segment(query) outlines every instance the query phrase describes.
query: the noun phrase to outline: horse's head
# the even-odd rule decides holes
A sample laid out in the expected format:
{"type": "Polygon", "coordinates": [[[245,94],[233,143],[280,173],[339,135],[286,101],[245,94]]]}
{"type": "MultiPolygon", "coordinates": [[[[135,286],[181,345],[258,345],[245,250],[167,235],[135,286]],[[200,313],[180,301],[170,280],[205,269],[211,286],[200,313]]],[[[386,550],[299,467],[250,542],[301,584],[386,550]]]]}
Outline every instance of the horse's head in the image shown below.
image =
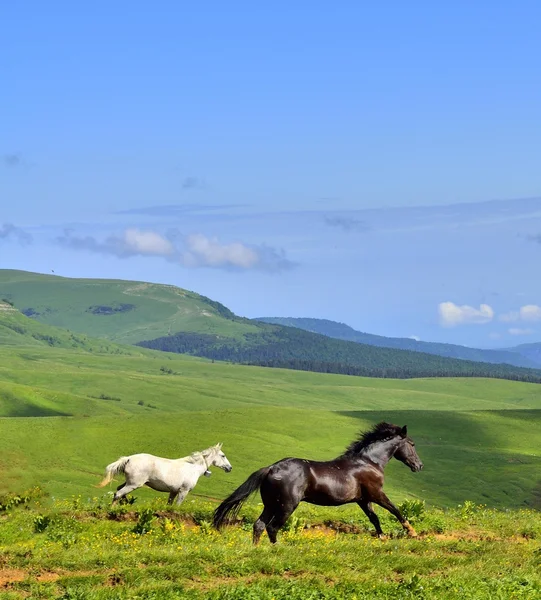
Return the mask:
{"type": "Polygon", "coordinates": [[[399,444],[394,454],[395,458],[402,462],[414,472],[417,472],[423,469],[423,464],[416,451],[414,442],[407,434],[407,426],[404,426],[401,430],[400,434],[402,439],[399,444]]]}
{"type": "Polygon", "coordinates": [[[226,456],[221,449],[222,447],[222,443],[219,443],[211,448],[212,452],[209,456],[210,461],[209,466],[215,466],[222,469],[226,472],[230,472],[232,469],[232,467],[226,456]]]}

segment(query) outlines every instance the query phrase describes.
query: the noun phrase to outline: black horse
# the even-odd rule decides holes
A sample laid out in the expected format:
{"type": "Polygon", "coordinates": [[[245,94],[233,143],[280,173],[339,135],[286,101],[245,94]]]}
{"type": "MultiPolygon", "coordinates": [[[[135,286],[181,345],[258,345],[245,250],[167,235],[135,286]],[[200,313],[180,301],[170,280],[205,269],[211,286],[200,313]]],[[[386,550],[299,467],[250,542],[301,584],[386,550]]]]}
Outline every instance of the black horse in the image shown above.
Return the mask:
{"type": "Polygon", "coordinates": [[[264,510],[253,526],[253,543],[257,544],[265,528],[272,543],[276,543],[277,533],[301,501],[324,506],[335,506],[356,502],[369,518],[379,537],[383,535],[379,520],[372,508],[373,502],[386,509],[396,517],[410,536],[415,537],[417,533],[383,491],[384,468],[393,456],[416,472],[422,470],[423,464],[416,453],[414,441],[407,436],[407,428],[381,422],[350,444],[345,453],[331,461],[323,462],[294,458],[285,458],[252,474],[246,481],[221,503],[214,513],[213,524],[219,530],[228,518],[235,517],[244,503],[251,494],[260,489],[264,510]]]}

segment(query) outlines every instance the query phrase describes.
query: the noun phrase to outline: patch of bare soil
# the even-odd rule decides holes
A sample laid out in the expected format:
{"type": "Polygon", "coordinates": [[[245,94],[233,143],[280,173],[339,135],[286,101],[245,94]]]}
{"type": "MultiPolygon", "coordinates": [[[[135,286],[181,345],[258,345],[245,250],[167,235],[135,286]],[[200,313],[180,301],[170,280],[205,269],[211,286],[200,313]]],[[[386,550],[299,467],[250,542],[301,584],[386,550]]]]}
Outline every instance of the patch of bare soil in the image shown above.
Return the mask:
{"type": "Polygon", "coordinates": [[[24,570],[16,569],[0,569],[0,586],[5,587],[11,583],[12,583],[24,580],[27,576],[27,574],[24,570]]]}
{"type": "MultiPolygon", "coordinates": [[[[17,583],[33,576],[30,573],[21,569],[0,569],[0,587],[9,587],[10,584],[17,583]]],[[[52,582],[57,580],[61,576],[57,573],[49,572],[43,572],[35,577],[36,580],[40,582],[52,582]]]]}

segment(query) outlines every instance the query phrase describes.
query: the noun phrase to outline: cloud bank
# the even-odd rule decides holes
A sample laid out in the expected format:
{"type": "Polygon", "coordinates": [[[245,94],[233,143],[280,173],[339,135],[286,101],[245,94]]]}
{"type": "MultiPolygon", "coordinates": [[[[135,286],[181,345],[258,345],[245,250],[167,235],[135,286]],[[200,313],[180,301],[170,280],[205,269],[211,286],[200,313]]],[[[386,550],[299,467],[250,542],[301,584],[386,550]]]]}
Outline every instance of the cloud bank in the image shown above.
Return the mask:
{"type": "Polygon", "coordinates": [[[0,240],[7,239],[14,239],[20,243],[24,245],[32,243],[33,239],[32,235],[24,231],[24,230],[9,223],[4,223],[0,228],[0,240]]]}
{"type": "Polygon", "coordinates": [[[438,305],[440,324],[445,327],[453,327],[464,324],[484,324],[493,320],[495,314],[493,308],[486,304],[481,304],[479,309],[468,305],[459,306],[452,302],[443,302],[438,305]]]}
{"type": "Polygon", "coordinates": [[[517,311],[513,311],[506,313],[499,316],[499,320],[503,322],[536,322],[541,321],[541,307],[537,305],[524,305],[517,311]]]}
{"type": "Polygon", "coordinates": [[[125,230],[121,235],[112,235],[101,241],[92,236],[78,237],[69,230],[55,240],[59,245],[74,250],[86,251],[115,256],[119,258],[128,258],[136,256],[159,257],[189,268],[216,268],[242,270],[281,271],[293,267],[294,263],[287,259],[284,252],[267,246],[249,246],[240,242],[223,243],[217,238],[210,238],[201,233],[197,233],[184,236],[172,232],[166,237],[155,231],[144,231],[133,228],[125,230]]]}
{"type": "Polygon", "coordinates": [[[84,250],[92,252],[115,256],[119,258],[127,258],[135,256],[158,256],[165,257],[174,255],[175,249],[171,242],[154,231],[143,231],[136,229],[127,229],[120,235],[109,236],[102,242],[91,236],[77,237],[69,230],[55,240],[58,244],[72,250],[84,250]]]}

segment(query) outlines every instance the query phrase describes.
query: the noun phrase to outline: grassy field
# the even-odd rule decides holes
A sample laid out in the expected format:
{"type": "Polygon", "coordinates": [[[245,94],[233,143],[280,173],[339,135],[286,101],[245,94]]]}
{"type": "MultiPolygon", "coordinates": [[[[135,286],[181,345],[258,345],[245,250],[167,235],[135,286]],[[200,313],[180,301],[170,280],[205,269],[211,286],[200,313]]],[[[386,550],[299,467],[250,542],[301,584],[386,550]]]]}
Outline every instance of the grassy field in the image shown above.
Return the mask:
{"type": "Polygon", "coordinates": [[[25,318],[4,305],[0,330],[0,494],[9,494],[0,501],[0,598],[126,599],[207,598],[222,599],[469,598],[539,598],[540,588],[541,490],[541,436],[537,426],[541,413],[540,385],[489,379],[440,379],[406,380],[374,379],[242,366],[128,347],[67,332],[25,318]],[[271,548],[266,538],[257,550],[250,545],[250,525],[260,509],[257,496],[242,511],[243,522],[219,535],[208,526],[215,506],[255,469],[289,455],[325,460],[337,456],[358,433],[381,419],[407,425],[426,468],[416,475],[394,460],[386,469],[386,491],[395,502],[401,503],[422,536],[417,540],[405,539],[393,519],[378,511],[391,540],[374,540],[368,521],[357,507],[326,508],[302,506],[292,517],[278,547],[271,548]],[[234,468],[230,475],[215,469],[211,478],[203,478],[179,510],[166,511],[166,496],[144,488],[133,493],[134,504],[110,509],[110,490],[95,488],[106,465],[121,455],[144,451],[168,457],[182,456],[220,441],[234,468]],[[43,490],[39,495],[22,493],[35,485],[43,490]]]}
{"type": "Polygon", "coordinates": [[[33,318],[42,323],[123,343],[133,343],[166,335],[171,332],[182,331],[222,335],[235,338],[245,333],[257,332],[257,327],[247,321],[233,320],[224,317],[225,308],[198,294],[173,286],[121,280],[75,279],[11,270],[0,270],[0,299],[8,299],[21,311],[33,310],[33,318]],[[112,309],[104,313],[105,308],[112,309]]]}
{"type": "Polygon", "coordinates": [[[38,484],[56,497],[77,494],[88,495],[107,464],[121,455],[144,451],[164,456],[182,456],[220,441],[235,469],[229,476],[221,472],[200,482],[197,493],[221,498],[255,469],[289,455],[321,459],[337,456],[359,431],[382,419],[408,425],[427,469],[415,476],[397,462],[389,465],[387,486],[397,499],[421,498],[436,506],[454,505],[466,499],[499,507],[539,506],[540,434],[532,424],[539,421],[541,398],[538,385],[497,380],[458,379],[384,380],[247,367],[137,350],[130,354],[100,354],[94,351],[45,347],[1,346],[0,351],[0,417],[0,491],[16,490],[38,484]]]}
{"type": "Polygon", "coordinates": [[[13,508],[0,517],[0,598],[10,600],[25,598],[48,599],[153,599],[276,600],[445,599],[499,600],[540,598],[541,592],[541,514],[527,510],[499,512],[468,502],[446,511],[425,508],[420,502],[402,506],[420,535],[418,539],[406,539],[395,522],[383,515],[382,524],[389,537],[383,541],[373,538],[366,521],[350,508],[340,511],[338,520],[336,510],[301,507],[288,523],[274,548],[265,537],[256,549],[251,544],[250,529],[259,507],[247,507],[241,523],[218,533],[209,526],[213,504],[189,499],[179,510],[167,511],[157,501],[109,509],[107,498],[95,498],[85,503],[78,496],[44,508],[36,501],[25,507],[13,508]]]}

